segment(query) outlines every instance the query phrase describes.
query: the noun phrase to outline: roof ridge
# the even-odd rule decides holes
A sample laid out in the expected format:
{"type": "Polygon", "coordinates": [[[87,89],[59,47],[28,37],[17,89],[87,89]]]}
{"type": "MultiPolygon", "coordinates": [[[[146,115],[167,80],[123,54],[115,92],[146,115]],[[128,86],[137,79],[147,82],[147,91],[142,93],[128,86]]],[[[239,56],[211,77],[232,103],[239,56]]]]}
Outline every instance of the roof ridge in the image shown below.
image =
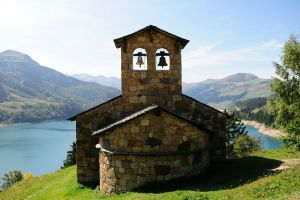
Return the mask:
{"type": "Polygon", "coordinates": [[[141,33],[145,31],[153,29],[165,35],[167,35],[176,39],[180,41],[182,45],[182,48],[184,48],[189,41],[189,40],[183,38],[169,32],[159,28],[157,26],[151,25],[149,25],[139,30],[127,35],[123,36],[119,38],[114,39],[114,41],[116,48],[120,48],[121,47],[121,43],[126,39],[135,35],[139,33],[141,33]]]}

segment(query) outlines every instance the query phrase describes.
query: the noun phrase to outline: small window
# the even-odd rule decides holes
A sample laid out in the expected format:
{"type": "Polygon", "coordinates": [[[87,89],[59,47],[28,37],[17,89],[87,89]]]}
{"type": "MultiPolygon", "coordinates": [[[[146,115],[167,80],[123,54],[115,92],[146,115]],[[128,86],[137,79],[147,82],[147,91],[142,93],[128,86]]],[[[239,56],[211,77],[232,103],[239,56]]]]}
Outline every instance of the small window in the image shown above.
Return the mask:
{"type": "Polygon", "coordinates": [[[145,50],[145,49],[142,48],[138,48],[134,50],[133,55],[133,70],[147,70],[147,54],[145,50]]]}
{"type": "Polygon", "coordinates": [[[170,58],[169,53],[166,49],[162,48],[161,48],[156,51],[156,70],[169,70],[170,68],[170,58]]]}

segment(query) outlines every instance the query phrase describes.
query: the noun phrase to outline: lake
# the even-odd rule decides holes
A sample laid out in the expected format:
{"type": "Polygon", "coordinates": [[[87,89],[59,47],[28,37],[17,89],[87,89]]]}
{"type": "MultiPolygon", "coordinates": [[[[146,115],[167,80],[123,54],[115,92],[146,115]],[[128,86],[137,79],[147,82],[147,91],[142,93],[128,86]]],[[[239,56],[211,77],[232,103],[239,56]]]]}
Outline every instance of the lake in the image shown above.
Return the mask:
{"type": "Polygon", "coordinates": [[[13,169],[19,169],[25,172],[30,172],[34,175],[40,175],[60,169],[64,159],[66,158],[66,152],[70,150],[70,146],[76,137],[75,130],[75,123],[67,121],[56,121],[52,122],[47,122],[32,124],[26,124],[9,126],[0,128],[0,177],[3,173],[13,169]]]}
{"type": "MultiPolygon", "coordinates": [[[[24,172],[30,172],[36,175],[40,175],[60,169],[64,159],[66,158],[66,153],[70,148],[71,143],[75,140],[76,136],[75,131],[75,123],[67,121],[55,121],[51,122],[48,122],[29,124],[14,125],[0,128],[0,177],[6,172],[12,169],[18,169],[24,172]]],[[[282,142],[274,138],[261,134],[254,128],[250,126],[246,126],[249,133],[248,134],[255,137],[261,137],[263,144],[263,149],[275,149],[282,146],[282,142]]]]}
{"type": "Polygon", "coordinates": [[[275,149],[279,148],[283,146],[283,142],[273,137],[271,137],[267,135],[263,134],[257,131],[259,130],[251,126],[247,126],[246,124],[246,130],[248,131],[248,135],[252,136],[256,138],[261,138],[262,142],[263,142],[262,147],[262,148],[267,150],[268,149],[275,149]]]}

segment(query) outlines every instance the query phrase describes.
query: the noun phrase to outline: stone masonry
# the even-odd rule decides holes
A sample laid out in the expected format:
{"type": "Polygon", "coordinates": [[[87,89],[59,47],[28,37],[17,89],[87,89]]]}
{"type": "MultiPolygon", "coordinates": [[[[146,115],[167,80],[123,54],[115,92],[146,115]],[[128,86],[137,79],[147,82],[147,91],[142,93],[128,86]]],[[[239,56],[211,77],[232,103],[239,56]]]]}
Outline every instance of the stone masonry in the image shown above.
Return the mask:
{"type": "Polygon", "coordinates": [[[155,110],[140,116],[105,133],[100,134],[99,142],[103,148],[100,152],[100,189],[103,193],[112,194],[121,191],[126,191],[152,181],[162,181],[180,177],[204,173],[209,164],[208,137],[207,131],[196,126],[185,120],[163,111],[158,112],[155,110]]]}
{"type": "MultiPolygon", "coordinates": [[[[162,30],[154,26],[149,26],[134,33],[115,40],[116,47],[121,49],[121,67],[122,95],[79,114],[69,119],[76,121],[77,167],[77,182],[88,185],[100,185],[101,191],[109,194],[133,188],[141,184],[154,180],[164,180],[176,177],[181,170],[183,175],[192,175],[191,171],[201,174],[211,162],[225,159],[225,123],[226,115],[219,111],[192,98],[182,94],[182,79],[181,50],[189,41],[162,30]],[[102,151],[95,148],[95,144],[105,145],[103,138],[110,137],[124,137],[124,143],[115,143],[113,138],[109,143],[109,150],[133,152],[162,151],[168,147],[171,152],[177,152],[178,145],[188,138],[190,133],[196,133],[196,128],[202,142],[197,144],[199,149],[205,146],[205,150],[201,151],[202,158],[200,164],[194,166],[192,161],[195,155],[192,149],[190,153],[171,155],[150,156],[114,154],[102,151]],[[124,132],[137,120],[142,120],[142,118],[131,120],[113,130],[92,136],[92,134],[128,117],[152,105],[157,105],[165,110],[158,120],[154,117],[150,117],[147,123],[147,119],[137,127],[124,132]],[[136,48],[146,49],[148,66],[146,70],[133,70],[132,55],[136,48]],[[156,70],[155,53],[160,48],[168,49],[170,56],[170,70],[156,70]],[[174,142],[172,138],[177,134],[167,135],[169,128],[183,120],[186,125],[178,134],[182,136],[182,140],[174,142]],[[140,166],[145,165],[146,174],[156,173],[155,169],[161,169],[169,174],[155,176],[150,180],[142,176],[138,176],[136,165],[140,166]],[[163,136],[172,140],[170,144],[164,144],[162,139],[160,147],[150,147],[144,142],[148,137],[158,139],[163,136]],[[126,160],[130,170],[120,167],[120,160],[126,160]],[[168,161],[169,170],[154,167],[163,165],[168,161]],[[147,137],[140,140],[134,136],[147,137]],[[173,121],[165,122],[164,117],[173,121]],[[133,141],[128,143],[130,136],[133,141]],[[190,170],[194,167],[200,170],[190,170]],[[168,123],[168,127],[161,125],[168,123]],[[129,182],[130,185],[123,184],[129,182]]],[[[143,115],[143,118],[153,115],[153,112],[143,115]]],[[[195,145],[194,137],[191,146],[195,145]]]]}

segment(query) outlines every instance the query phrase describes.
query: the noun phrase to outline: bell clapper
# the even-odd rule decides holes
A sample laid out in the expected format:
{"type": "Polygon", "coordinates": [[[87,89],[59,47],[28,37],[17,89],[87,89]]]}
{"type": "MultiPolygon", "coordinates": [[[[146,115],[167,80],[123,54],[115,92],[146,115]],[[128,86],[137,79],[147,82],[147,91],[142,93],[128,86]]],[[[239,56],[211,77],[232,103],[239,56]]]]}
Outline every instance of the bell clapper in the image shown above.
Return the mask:
{"type": "Polygon", "coordinates": [[[139,66],[141,69],[141,65],[144,65],[144,62],[142,56],[144,56],[148,55],[141,52],[137,52],[139,53],[133,54],[133,56],[137,56],[137,60],[136,65],[140,65],[139,66]]]}

